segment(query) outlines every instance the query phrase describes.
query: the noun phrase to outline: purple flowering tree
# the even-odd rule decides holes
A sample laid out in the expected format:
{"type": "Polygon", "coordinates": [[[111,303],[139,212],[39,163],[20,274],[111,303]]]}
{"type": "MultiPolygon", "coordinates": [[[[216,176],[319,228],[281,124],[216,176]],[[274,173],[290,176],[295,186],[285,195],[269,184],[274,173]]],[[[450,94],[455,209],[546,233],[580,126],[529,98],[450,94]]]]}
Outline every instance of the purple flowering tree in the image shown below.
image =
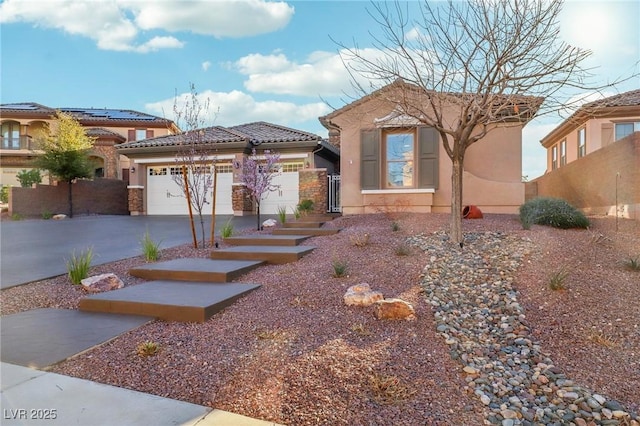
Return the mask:
{"type": "Polygon", "coordinates": [[[240,180],[246,187],[248,193],[256,207],[257,215],[257,230],[261,230],[260,209],[260,204],[262,200],[268,193],[279,189],[279,185],[277,185],[273,182],[275,177],[280,175],[280,169],[277,165],[280,159],[280,155],[267,150],[263,152],[264,156],[258,156],[254,147],[251,155],[241,163],[237,161],[234,162],[234,168],[240,170],[240,180]]]}

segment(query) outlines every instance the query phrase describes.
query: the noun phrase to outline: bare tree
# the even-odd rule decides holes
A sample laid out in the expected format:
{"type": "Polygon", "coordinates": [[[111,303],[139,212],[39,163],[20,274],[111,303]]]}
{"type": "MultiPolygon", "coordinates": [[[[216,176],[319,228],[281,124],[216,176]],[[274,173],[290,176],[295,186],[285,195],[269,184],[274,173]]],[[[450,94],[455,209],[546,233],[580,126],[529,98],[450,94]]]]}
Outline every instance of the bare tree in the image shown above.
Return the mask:
{"type": "Polygon", "coordinates": [[[280,170],[277,164],[280,158],[279,154],[264,150],[264,160],[258,156],[254,147],[251,155],[245,159],[242,163],[234,162],[234,167],[240,171],[240,181],[245,185],[250,196],[257,210],[257,230],[261,230],[260,213],[260,205],[262,200],[268,193],[279,189],[279,185],[276,185],[273,181],[276,176],[280,175],[280,170]]]}
{"type": "Polygon", "coordinates": [[[472,0],[464,2],[420,2],[419,13],[408,12],[416,3],[373,3],[370,12],[382,33],[373,36],[375,53],[370,49],[351,48],[337,42],[343,53],[343,60],[360,95],[390,84],[394,90],[381,91],[381,95],[394,104],[400,112],[436,130],[452,163],[452,184],[450,238],[462,247],[463,242],[462,225],[463,166],[466,150],[499,126],[522,125],[538,114],[560,110],[571,89],[600,90],[613,84],[597,86],[589,83],[593,77],[591,70],[582,64],[591,55],[590,51],[568,45],[559,39],[559,18],[562,2],[558,0],[472,0]]]}
{"type": "MultiPolygon", "coordinates": [[[[206,140],[204,127],[206,122],[209,109],[209,99],[201,103],[194,85],[190,83],[190,92],[181,103],[177,95],[174,100],[173,111],[176,124],[182,131],[175,161],[177,166],[172,176],[173,181],[179,186],[183,196],[187,199],[193,231],[193,224],[192,207],[196,212],[199,218],[202,242],[203,246],[206,246],[205,228],[204,219],[205,207],[211,204],[212,224],[212,245],[214,244],[215,204],[209,197],[209,192],[213,192],[211,198],[215,198],[215,156],[206,140]]],[[[194,247],[198,247],[194,230],[194,247]]]]}

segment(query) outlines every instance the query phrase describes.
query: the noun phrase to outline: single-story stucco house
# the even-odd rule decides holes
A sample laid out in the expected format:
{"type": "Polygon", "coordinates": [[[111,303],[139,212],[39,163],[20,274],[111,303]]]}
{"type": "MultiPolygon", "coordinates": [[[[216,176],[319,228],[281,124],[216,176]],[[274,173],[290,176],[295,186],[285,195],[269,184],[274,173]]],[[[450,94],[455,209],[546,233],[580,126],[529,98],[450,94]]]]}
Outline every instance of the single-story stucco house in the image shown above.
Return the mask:
{"type": "MultiPolygon", "coordinates": [[[[343,214],[373,213],[390,209],[414,212],[451,212],[452,165],[438,132],[402,112],[393,98],[402,98],[402,94],[391,96],[390,91],[406,89],[397,81],[382,88],[320,118],[321,123],[329,130],[329,141],[341,149],[340,171],[341,175],[341,205],[343,214]]],[[[532,118],[542,99],[533,98],[527,104],[530,110],[520,118],[499,123],[482,139],[468,148],[464,159],[463,190],[463,205],[476,205],[485,213],[515,213],[524,201],[524,186],[522,180],[522,128],[532,118]]],[[[444,105],[445,122],[457,120],[455,108],[444,105]]]]}
{"type": "MultiPolygon", "coordinates": [[[[181,173],[180,159],[181,151],[192,146],[198,151],[198,158],[214,165],[216,176],[216,214],[244,215],[254,212],[254,206],[249,203],[240,178],[240,172],[233,166],[234,162],[241,162],[255,150],[258,157],[268,150],[280,156],[280,174],[274,179],[279,189],[268,194],[261,203],[261,213],[275,214],[281,206],[292,212],[300,201],[307,198],[314,200],[318,211],[326,211],[327,176],[338,171],[340,150],[318,135],[266,122],[254,122],[230,127],[216,126],[196,130],[197,138],[190,139],[184,134],[170,135],[121,144],[116,147],[118,153],[127,157],[131,161],[129,195],[129,207],[131,214],[166,215],[188,214],[188,206],[179,187],[174,180],[175,175],[181,173]]],[[[212,200],[212,194],[206,198],[212,200]]]]}

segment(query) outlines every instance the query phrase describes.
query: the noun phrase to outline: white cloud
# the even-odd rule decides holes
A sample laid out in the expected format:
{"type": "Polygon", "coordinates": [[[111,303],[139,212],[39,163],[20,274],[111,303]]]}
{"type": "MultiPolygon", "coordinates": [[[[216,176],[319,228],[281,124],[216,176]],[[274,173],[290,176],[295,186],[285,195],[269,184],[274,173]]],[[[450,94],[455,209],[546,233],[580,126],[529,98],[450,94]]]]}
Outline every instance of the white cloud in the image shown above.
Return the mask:
{"type": "Polygon", "coordinates": [[[241,37],[252,36],[278,30],[287,25],[294,12],[293,8],[282,2],[266,2],[262,0],[251,0],[239,2],[227,1],[223,2],[202,0],[184,1],[170,0],[158,2],[142,2],[135,0],[92,0],[51,0],[47,1],[5,0],[0,5],[0,23],[5,24],[21,22],[30,23],[38,27],[61,30],[70,34],[83,36],[94,40],[100,49],[143,53],[170,48],[181,48],[185,44],[175,37],[165,35],[155,36],[147,40],[139,40],[142,32],[149,30],[171,32],[191,32],[219,37],[241,37]]]}
{"type": "Polygon", "coordinates": [[[204,72],[208,71],[211,66],[211,62],[209,61],[204,61],[201,65],[202,68],[204,72]]]}
{"type": "MultiPolygon", "coordinates": [[[[348,58],[342,56],[344,52],[337,53],[322,51],[313,51],[304,61],[299,63],[290,60],[282,53],[268,55],[254,54],[243,57],[234,63],[233,67],[243,74],[248,76],[244,84],[245,88],[250,92],[308,96],[316,97],[320,95],[324,97],[339,96],[351,87],[351,77],[344,65],[343,59],[348,60],[348,58]]],[[[369,58],[380,56],[380,51],[373,49],[363,49],[361,54],[369,58]]],[[[367,83],[363,76],[363,83],[367,83]]]]}
{"type": "Polygon", "coordinates": [[[272,32],[283,28],[287,25],[294,13],[294,8],[283,2],[267,2],[260,0],[230,1],[196,1],[170,0],[169,1],[153,2],[122,1],[134,11],[136,24],[143,30],[160,29],[176,32],[185,31],[218,37],[241,37],[252,36],[272,32]]]}
{"type": "MultiPolygon", "coordinates": [[[[298,124],[311,121],[316,122],[319,117],[330,112],[330,108],[322,102],[309,103],[300,105],[295,103],[270,100],[258,101],[252,96],[243,92],[235,90],[228,92],[214,92],[209,89],[198,94],[199,101],[203,106],[208,99],[210,107],[206,119],[206,126],[217,125],[230,126],[257,121],[265,121],[294,127],[298,124]]],[[[145,104],[145,109],[150,113],[171,119],[175,119],[173,115],[174,98],[171,98],[145,104]]],[[[183,107],[185,99],[189,99],[190,93],[178,94],[178,111],[183,107]]]]}
{"type": "Polygon", "coordinates": [[[522,134],[523,145],[522,148],[522,174],[530,179],[543,175],[546,169],[546,149],[540,143],[541,139],[551,132],[560,123],[542,123],[538,120],[534,119],[524,127],[522,134]]]}

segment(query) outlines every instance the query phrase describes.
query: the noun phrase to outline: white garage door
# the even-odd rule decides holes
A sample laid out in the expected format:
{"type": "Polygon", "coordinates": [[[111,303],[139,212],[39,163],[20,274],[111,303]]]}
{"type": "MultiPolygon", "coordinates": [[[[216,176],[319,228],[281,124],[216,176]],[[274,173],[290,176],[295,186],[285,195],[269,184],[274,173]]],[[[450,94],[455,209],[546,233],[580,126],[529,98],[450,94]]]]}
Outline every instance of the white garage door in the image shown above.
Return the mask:
{"type": "MultiPolygon", "coordinates": [[[[187,201],[182,191],[173,179],[172,173],[179,173],[179,170],[173,165],[147,167],[147,214],[152,215],[188,215],[188,210],[187,201]]],[[[226,215],[233,214],[231,190],[233,178],[233,173],[224,173],[218,172],[216,185],[217,189],[216,200],[216,215],[226,215]]],[[[205,204],[203,211],[204,214],[211,214],[212,189],[206,197],[209,204],[205,204]]]]}
{"type": "Polygon", "coordinates": [[[274,177],[273,183],[281,187],[277,190],[269,193],[262,199],[261,206],[261,213],[266,214],[277,214],[279,207],[287,207],[287,214],[292,214],[299,202],[299,191],[298,193],[299,177],[298,172],[284,172],[281,174],[274,177]]]}

